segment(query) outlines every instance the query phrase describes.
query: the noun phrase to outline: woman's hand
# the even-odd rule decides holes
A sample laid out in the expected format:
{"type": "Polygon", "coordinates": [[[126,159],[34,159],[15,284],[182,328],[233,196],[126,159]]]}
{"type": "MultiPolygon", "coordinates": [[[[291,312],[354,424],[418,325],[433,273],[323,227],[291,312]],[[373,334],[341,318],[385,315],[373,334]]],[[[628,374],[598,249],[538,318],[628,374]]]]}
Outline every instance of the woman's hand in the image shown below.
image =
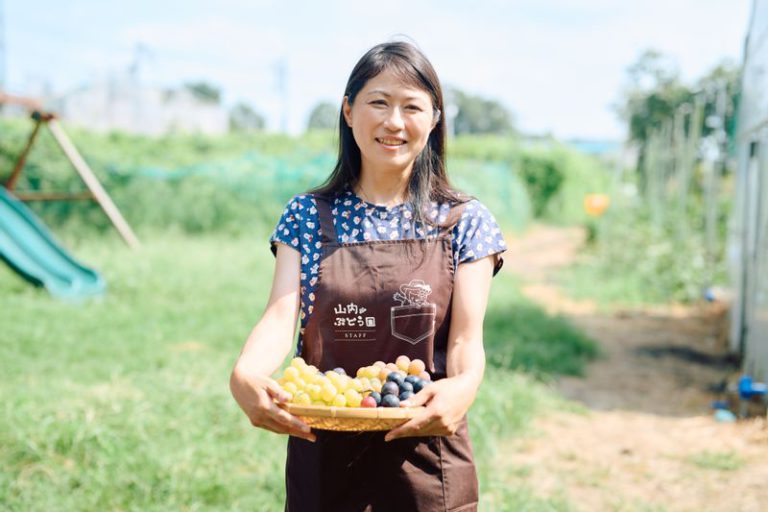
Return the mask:
{"type": "Polygon", "coordinates": [[[447,355],[447,377],[425,387],[411,399],[402,403],[403,406],[417,406],[426,405],[426,410],[420,415],[388,433],[384,439],[388,441],[399,437],[441,435],[452,435],[457,431],[459,424],[474,400],[484,372],[485,359],[482,328],[495,259],[491,256],[459,265],[455,277],[447,355]]]}
{"type": "Polygon", "coordinates": [[[236,367],[233,371],[230,380],[230,388],[233,396],[240,407],[248,417],[253,426],[265,429],[280,434],[288,434],[314,442],[316,438],[307,425],[275,404],[275,400],[285,403],[290,399],[290,395],[279,387],[276,381],[268,377],[250,373],[236,367]]]}
{"type": "Polygon", "coordinates": [[[283,244],[278,244],[276,265],[270,297],[264,314],[249,336],[230,377],[230,389],[235,400],[254,426],[278,433],[294,435],[314,442],[315,438],[307,425],[276,405],[274,401],[287,402],[291,396],[268,376],[278,368],[290,350],[298,315],[300,282],[300,255],[298,251],[283,244]]]}
{"type": "Polygon", "coordinates": [[[402,437],[425,436],[444,436],[453,435],[457,430],[460,422],[467,412],[475,397],[476,387],[472,380],[458,376],[439,380],[425,387],[410,399],[401,403],[401,406],[408,406],[412,407],[426,405],[426,409],[423,413],[388,433],[385,437],[385,442],[402,437]]]}

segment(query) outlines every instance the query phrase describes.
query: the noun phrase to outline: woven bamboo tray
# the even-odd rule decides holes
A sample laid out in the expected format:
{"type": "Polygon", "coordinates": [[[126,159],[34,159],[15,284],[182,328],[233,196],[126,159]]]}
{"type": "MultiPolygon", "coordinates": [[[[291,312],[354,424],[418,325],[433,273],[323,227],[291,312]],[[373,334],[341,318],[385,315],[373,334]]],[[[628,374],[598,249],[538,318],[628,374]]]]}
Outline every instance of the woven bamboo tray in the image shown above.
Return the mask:
{"type": "Polygon", "coordinates": [[[403,424],[423,411],[425,407],[412,407],[390,408],[381,407],[371,408],[360,408],[308,405],[283,404],[278,405],[299,418],[309,426],[316,429],[340,431],[379,431],[390,430],[403,424]]]}

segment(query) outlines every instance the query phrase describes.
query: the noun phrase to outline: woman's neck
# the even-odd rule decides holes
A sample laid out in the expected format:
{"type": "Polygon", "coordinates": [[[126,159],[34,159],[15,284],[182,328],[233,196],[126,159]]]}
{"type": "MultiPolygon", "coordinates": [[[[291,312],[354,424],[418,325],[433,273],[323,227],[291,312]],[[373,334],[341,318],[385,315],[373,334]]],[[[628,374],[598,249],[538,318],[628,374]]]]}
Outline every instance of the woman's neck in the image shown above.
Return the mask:
{"type": "Polygon", "coordinates": [[[363,170],[359,179],[353,188],[356,195],[365,201],[373,204],[391,207],[405,202],[410,175],[410,171],[402,173],[373,173],[363,170]]]}

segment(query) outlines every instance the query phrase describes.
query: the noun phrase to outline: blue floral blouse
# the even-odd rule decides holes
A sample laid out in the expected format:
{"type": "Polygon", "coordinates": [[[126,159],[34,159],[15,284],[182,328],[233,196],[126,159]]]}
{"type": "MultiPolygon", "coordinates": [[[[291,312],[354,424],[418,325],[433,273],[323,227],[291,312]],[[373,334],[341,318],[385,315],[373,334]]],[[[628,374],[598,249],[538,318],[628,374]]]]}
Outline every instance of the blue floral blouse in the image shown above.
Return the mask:
{"type": "MultiPolygon", "coordinates": [[[[332,211],[338,242],[343,243],[377,240],[420,239],[437,234],[438,227],[417,225],[412,221],[413,212],[409,204],[405,203],[391,207],[377,205],[364,201],[349,188],[333,200],[332,211]]],[[[301,273],[300,277],[301,297],[300,329],[296,353],[300,353],[305,328],[312,313],[322,251],[322,241],[318,209],[315,198],[307,193],[292,197],[286,206],[270,239],[272,252],[276,254],[276,243],[282,243],[301,252],[301,273]]],[[[461,263],[474,261],[488,256],[503,253],[507,248],[500,228],[494,217],[482,203],[473,198],[466,206],[459,221],[452,231],[452,241],[455,269],[461,263]]],[[[449,211],[450,205],[432,202],[429,220],[443,223],[449,211]]]]}

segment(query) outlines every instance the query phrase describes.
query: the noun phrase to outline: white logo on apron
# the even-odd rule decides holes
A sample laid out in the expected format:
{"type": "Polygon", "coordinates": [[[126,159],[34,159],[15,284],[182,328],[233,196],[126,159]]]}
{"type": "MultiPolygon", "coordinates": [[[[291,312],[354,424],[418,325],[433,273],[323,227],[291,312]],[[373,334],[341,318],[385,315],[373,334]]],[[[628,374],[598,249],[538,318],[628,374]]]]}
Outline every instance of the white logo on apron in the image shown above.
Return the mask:
{"type": "Polygon", "coordinates": [[[429,296],[432,292],[431,286],[422,280],[414,279],[409,283],[401,285],[399,291],[393,295],[394,300],[400,302],[398,306],[391,307],[391,330],[393,336],[414,345],[434,334],[436,311],[436,304],[427,302],[429,296]]]}
{"type": "Polygon", "coordinates": [[[337,304],[333,311],[335,316],[333,325],[335,328],[336,341],[347,341],[351,340],[370,341],[375,341],[371,336],[376,326],[375,317],[371,316],[363,316],[368,310],[364,307],[359,306],[353,302],[346,304],[337,304]]]}

